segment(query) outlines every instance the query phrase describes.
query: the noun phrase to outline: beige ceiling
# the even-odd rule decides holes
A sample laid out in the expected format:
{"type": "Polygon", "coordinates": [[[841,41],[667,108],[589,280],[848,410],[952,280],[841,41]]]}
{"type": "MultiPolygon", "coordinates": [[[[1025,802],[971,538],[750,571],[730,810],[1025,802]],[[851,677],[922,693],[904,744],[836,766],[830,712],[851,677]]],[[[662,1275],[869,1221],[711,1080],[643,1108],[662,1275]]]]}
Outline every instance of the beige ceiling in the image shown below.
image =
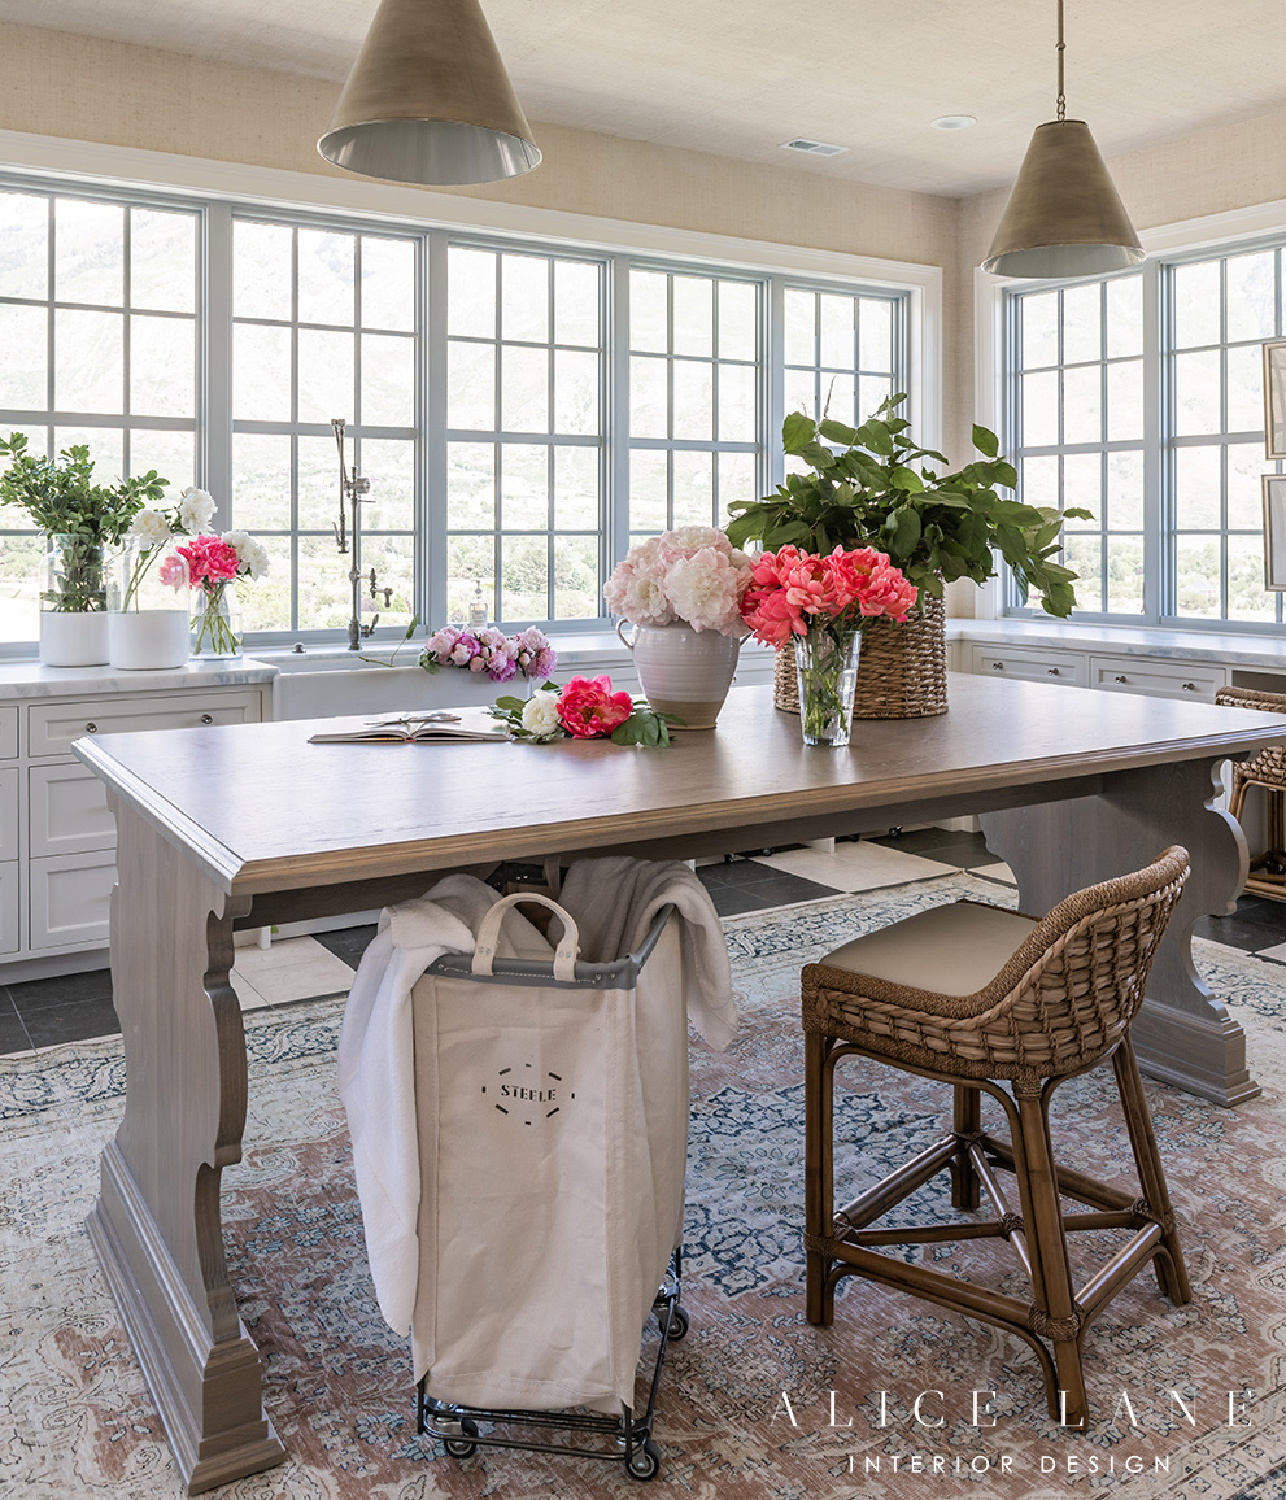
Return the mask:
{"type": "MultiPolygon", "coordinates": [[[[972,193],[1011,180],[1034,125],[1053,116],[1055,0],[847,0],[483,0],[493,29],[529,118],[634,138],[871,182],[952,195],[972,193]],[[779,144],[797,135],[845,146],[850,151],[828,161],[788,156],[779,144]],[[929,121],[948,112],[974,114],[978,126],[955,134],[932,130],[929,121]]],[[[1105,155],[1178,136],[1208,122],[1250,117],[1286,101],[1286,3],[1272,0],[1067,0],[1067,114],[1088,120],[1105,155]]],[[[341,81],[375,10],[375,0],[39,0],[0,0],[0,18],[341,81]]]]}

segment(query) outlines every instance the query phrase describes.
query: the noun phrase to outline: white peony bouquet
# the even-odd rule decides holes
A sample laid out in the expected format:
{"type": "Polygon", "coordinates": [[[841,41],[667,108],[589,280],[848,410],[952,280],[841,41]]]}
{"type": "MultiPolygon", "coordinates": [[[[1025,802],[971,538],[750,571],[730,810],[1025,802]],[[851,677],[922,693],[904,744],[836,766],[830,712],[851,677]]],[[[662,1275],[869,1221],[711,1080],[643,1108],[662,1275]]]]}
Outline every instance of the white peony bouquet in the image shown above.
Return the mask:
{"type": "Polygon", "coordinates": [[[713,630],[723,635],[744,638],[749,632],[740,615],[740,603],[753,574],[753,563],[747,554],[734,547],[725,533],[711,527],[692,527],[667,532],[634,545],[606,582],[602,593],[611,613],[639,626],[661,626],[685,622],[696,631],[713,630]]]}

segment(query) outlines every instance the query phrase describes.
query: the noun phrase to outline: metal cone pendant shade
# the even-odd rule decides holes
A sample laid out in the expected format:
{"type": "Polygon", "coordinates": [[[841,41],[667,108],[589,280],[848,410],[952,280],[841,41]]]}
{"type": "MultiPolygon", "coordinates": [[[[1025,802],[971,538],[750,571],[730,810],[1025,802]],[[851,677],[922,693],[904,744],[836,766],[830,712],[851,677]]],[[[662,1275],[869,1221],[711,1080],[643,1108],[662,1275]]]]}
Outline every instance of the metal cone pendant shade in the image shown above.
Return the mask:
{"type": "Polygon", "coordinates": [[[1115,272],[1143,261],[1144,251],[1086,123],[1065,119],[1043,123],[1035,131],[983,268],[992,273],[1014,277],[1070,277],[1115,272]]]}
{"type": "Polygon", "coordinates": [[[541,159],[478,0],[383,0],[340,96],[329,130],[318,143],[320,153],[335,164],[362,175],[434,186],[450,186],[488,182],[522,174],[539,164],[541,159]]]}

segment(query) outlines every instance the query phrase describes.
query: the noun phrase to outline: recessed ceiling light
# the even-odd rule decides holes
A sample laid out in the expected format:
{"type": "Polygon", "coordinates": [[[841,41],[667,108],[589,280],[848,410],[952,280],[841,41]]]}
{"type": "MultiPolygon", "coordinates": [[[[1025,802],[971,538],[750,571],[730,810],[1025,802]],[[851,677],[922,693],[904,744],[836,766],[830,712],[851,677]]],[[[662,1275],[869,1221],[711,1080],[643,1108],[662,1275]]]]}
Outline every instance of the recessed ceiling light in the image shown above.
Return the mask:
{"type": "Polygon", "coordinates": [[[976,125],[977,121],[975,116],[964,114],[958,115],[944,115],[936,118],[930,122],[932,127],[944,131],[954,131],[966,129],[976,125]]]}
{"type": "Polygon", "coordinates": [[[844,153],[850,149],[842,146],[824,143],[806,138],[796,138],[781,144],[781,149],[785,149],[820,156],[829,157],[844,153]]]}

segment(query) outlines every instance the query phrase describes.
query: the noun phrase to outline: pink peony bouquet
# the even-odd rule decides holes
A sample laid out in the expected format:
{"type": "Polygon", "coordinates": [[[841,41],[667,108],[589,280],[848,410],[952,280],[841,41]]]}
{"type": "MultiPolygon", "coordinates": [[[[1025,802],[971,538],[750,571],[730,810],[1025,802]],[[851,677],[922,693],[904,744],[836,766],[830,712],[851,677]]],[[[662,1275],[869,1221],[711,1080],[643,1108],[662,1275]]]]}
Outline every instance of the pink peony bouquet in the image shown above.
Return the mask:
{"type": "Polygon", "coordinates": [[[681,722],[652,710],[644,701],[636,702],[627,691],[613,691],[609,676],[593,678],[574,677],[562,688],[548,681],[528,700],[502,696],[492,711],[494,717],[506,724],[514,738],[540,743],[566,738],[583,739],[610,738],[614,744],[649,746],[669,745],[668,724],[681,722]]]}
{"type": "Polygon", "coordinates": [[[638,626],[662,626],[684,622],[697,631],[710,630],[740,639],[748,632],[741,613],[741,600],[752,577],[753,559],[733,546],[726,534],[711,527],[692,527],[668,532],[634,545],[604,585],[603,594],[610,612],[638,626]]]}
{"type": "Polygon", "coordinates": [[[232,610],[227,589],[236,578],[260,579],[269,571],[269,558],[266,549],[243,530],[232,530],[221,535],[198,535],[176,550],[187,560],[191,587],[199,592],[197,605],[193,613],[193,653],[199,655],[237,655],[240,650],[240,639],[232,622],[232,610]]]}
{"type": "Polygon", "coordinates": [[[557,655],[544,633],[533,627],[517,635],[507,637],[497,627],[489,626],[474,630],[458,625],[447,625],[429,637],[419,659],[419,665],[430,673],[436,673],[442,666],[451,666],[487,675],[494,682],[507,682],[518,676],[528,678],[547,678],[557,666],[557,655]]]}
{"type": "Polygon", "coordinates": [[[752,579],[742,598],[741,615],[747,627],[759,642],[780,647],[811,632],[824,631],[833,635],[860,628],[867,619],[885,615],[903,623],[917,599],[917,590],[890,561],[887,555],[867,547],[846,551],[838,545],[829,556],[812,555],[787,544],[774,553],[764,552],[754,562],[752,579]]]}

